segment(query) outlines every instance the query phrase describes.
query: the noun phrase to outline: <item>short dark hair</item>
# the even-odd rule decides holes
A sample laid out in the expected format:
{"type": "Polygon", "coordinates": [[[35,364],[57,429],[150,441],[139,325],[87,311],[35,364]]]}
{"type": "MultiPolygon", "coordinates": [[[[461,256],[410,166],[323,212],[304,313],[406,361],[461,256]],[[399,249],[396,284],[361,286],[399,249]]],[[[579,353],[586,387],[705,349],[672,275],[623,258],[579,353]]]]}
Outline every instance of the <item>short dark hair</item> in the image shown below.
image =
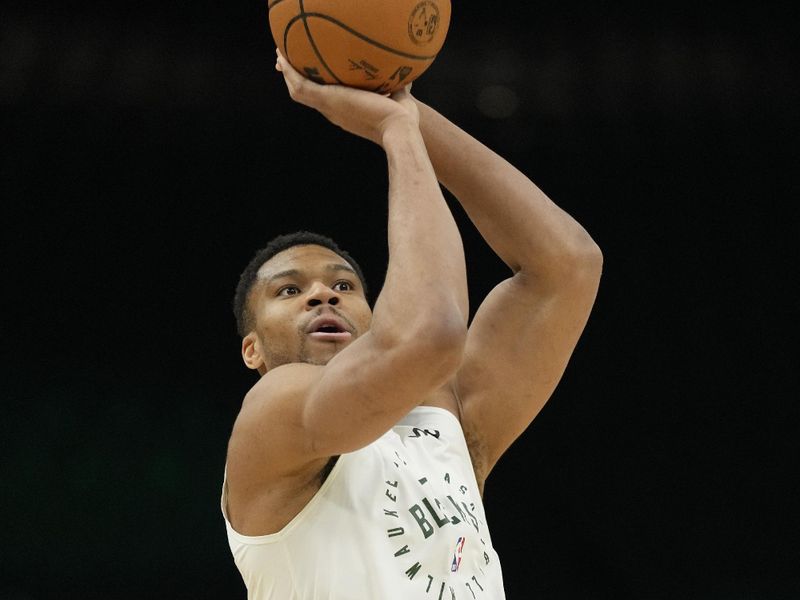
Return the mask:
{"type": "Polygon", "coordinates": [[[366,281],[361,268],[348,252],[341,249],[335,241],[324,235],[306,231],[299,231],[294,233],[281,235],[274,238],[263,248],[257,251],[240,276],[233,301],[233,311],[236,319],[237,331],[243,338],[253,329],[253,318],[248,305],[248,297],[253,286],[257,279],[257,275],[260,268],[275,255],[289,248],[300,245],[316,245],[324,247],[334,252],[347,262],[355,271],[361,282],[365,297],[368,293],[366,281]]]}

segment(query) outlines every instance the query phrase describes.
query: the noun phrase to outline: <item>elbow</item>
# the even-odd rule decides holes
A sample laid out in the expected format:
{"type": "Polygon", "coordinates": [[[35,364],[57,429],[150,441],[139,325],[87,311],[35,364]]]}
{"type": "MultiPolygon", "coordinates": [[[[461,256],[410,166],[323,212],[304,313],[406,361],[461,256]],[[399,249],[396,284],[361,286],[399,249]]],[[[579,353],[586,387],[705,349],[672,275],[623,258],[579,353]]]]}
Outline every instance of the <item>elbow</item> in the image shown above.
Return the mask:
{"type": "Polygon", "coordinates": [[[442,315],[428,323],[423,323],[415,335],[421,341],[420,350],[424,355],[438,357],[446,366],[450,364],[453,372],[460,366],[467,340],[467,326],[463,319],[457,311],[450,311],[446,315],[442,315]]]}
{"type": "Polygon", "coordinates": [[[467,338],[467,326],[459,311],[441,308],[420,310],[413,319],[396,321],[390,329],[381,328],[378,332],[374,326],[372,332],[382,349],[393,354],[397,365],[404,365],[413,371],[417,377],[424,377],[426,373],[432,381],[444,381],[454,374],[461,364],[467,338]],[[404,323],[404,327],[397,327],[400,323],[404,323]]]}
{"type": "Polygon", "coordinates": [[[459,311],[454,308],[450,310],[441,307],[437,309],[426,309],[419,314],[417,319],[410,323],[398,333],[398,343],[404,346],[413,347],[415,352],[429,356],[451,356],[460,358],[466,345],[467,333],[467,326],[459,311]]]}
{"type": "Polygon", "coordinates": [[[599,284],[601,278],[603,266],[603,254],[599,246],[590,239],[589,242],[584,244],[579,248],[570,253],[564,263],[565,267],[563,271],[565,275],[565,281],[571,281],[576,285],[582,288],[596,290],[599,284]]]}
{"type": "Polygon", "coordinates": [[[520,281],[535,281],[539,284],[551,284],[555,286],[584,289],[588,291],[597,289],[602,274],[604,257],[600,247],[587,235],[585,241],[562,248],[559,252],[551,254],[546,261],[540,263],[540,268],[523,269],[517,274],[520,281]]]}
{"type": "Polygon", "coordinates": [[[461,319],[452,319],[429,324],[428,326],[410,333],[411,337],[406,344],[410,352],[410,358],[414,365],[415,372],[426,374],[434,386],[442,385],[455,374],[463,361],[463,356],[467,338],[467,328],[461,319]]]}
{"type": "Polygon", "coordinates": [[[572,236],[570,240],[564,244],[560,253],[562,258],[558,262],[562,264],[565,272],[571,273],[579,277],[586,277],[599,279],[603,269],[603,253],[599,246],[589,234],[580,226],[576,235],[572,236]]]}
{"type": "Polygon", "coordinates": [[[603,267],[603,254],[599,246],[584,228],[575,223],[573,227],[560,231],[546,239],[532,240],[530,245],[522,246],[517,263],[510,265],[515,275],[519,275],[519,280],[537,280],[541,282],[549,281],[554,282],[593,278],[599,280],[603,267]]]}
{"type": "Polygon", "coordinates": [[[590,238],[580,252],[577,261],[578,267],[599,279],[602,273],[603,265],[603,254],[599,246],[590,238]]]}
{"type": "Polygon", "coordinates": [[[599,287],[602,274],[603,264],[603,255],[598,245],[592,243],[584,248],[572,259],[568,273],[564,283],[577,294],[584,295],[593,299],[596,295],[599,287]]]}

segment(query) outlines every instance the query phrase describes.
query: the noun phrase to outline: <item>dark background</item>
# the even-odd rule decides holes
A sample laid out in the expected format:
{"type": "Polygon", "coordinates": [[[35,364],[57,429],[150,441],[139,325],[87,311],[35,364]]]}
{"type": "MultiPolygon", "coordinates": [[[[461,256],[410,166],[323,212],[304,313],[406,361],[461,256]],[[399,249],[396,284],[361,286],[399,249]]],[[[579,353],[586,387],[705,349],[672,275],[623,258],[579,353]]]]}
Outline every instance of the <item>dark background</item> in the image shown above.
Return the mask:
{"type": "MultiPolygon", "coordinates": [[[[414,92],[513,162],[586,227],[605,252],[605,272],[595,309],[562,382],[547,407],[498,466],[486,485],[486,508],[505,573],[508,599],[785,599],[800,597],[800,531],[794,522],[800,488],[794,291],[797,237],[796,128],[798,121],[797,28],[788,15],[761,3],[742,10],[727,3],[689,3],[648,6],[573,2],[455,4],[448,42],[414,92]]],[[[379,148],[343,133],[289,100],[277,73],[264,3],[198,2],[43,3],[19,1],[0,6],[0,178],[4,291],[0,498],[0,599],[101,598],[245,598],[244,589],[228,549],[218,503],[226,441],[241,398],[255,379],[242,365],[229,304],[239,273],[254,251],[276,234],[306,228],[333,236],[356,256],[378,289],[385,269],[385,162],[379,148]]],[[[507,273],[454,204],[464,235],[474,306],[507,273]]]]}

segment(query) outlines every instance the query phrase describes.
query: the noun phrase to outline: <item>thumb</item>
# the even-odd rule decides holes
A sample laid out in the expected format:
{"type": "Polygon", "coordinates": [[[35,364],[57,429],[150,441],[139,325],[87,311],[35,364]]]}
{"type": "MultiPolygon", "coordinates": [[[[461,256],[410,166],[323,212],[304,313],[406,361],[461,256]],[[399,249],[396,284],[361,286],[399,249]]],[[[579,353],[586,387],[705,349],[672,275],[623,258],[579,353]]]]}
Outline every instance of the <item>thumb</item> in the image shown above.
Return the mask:
{"type": "Polygon", "coordinates": [[[412,84],[410,83],[391,94],[390,97],[397,101],[410,98],[410,92],[412,84]]]}

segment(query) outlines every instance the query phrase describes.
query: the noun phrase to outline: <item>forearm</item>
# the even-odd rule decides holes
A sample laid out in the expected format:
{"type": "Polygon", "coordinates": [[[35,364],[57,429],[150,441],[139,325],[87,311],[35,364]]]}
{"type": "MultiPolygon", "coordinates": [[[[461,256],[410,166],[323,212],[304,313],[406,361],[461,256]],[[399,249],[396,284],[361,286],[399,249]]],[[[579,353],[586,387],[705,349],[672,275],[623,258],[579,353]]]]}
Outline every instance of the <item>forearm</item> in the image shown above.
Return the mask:
{"type": "Polygon", "coordinates": [[[421,129],[430,158],[440,181],[459,201],[484,238],[500,258],[515,272],[523,270],[541,277],[558,276],[566,268],[582,261],[594,261],[599,255],[599,250],[583,227],[556,205],[529,179],[505,160],[425,104],[418,102],[421,129]]]}
{"type": "Polygon", "coordinates": [[[383,146],[387,156],[389,180],[389,205],[388,228],[389,260],[385,282],[374,312],[373,327],[377,333],[386,320],[392,327],[431,326],[466,325],[468,311],[467,302],[466,272],[462,242],[455,222],[443,197],[421,135],[415,124],[404,123],[386,131],[383,146]]]}

